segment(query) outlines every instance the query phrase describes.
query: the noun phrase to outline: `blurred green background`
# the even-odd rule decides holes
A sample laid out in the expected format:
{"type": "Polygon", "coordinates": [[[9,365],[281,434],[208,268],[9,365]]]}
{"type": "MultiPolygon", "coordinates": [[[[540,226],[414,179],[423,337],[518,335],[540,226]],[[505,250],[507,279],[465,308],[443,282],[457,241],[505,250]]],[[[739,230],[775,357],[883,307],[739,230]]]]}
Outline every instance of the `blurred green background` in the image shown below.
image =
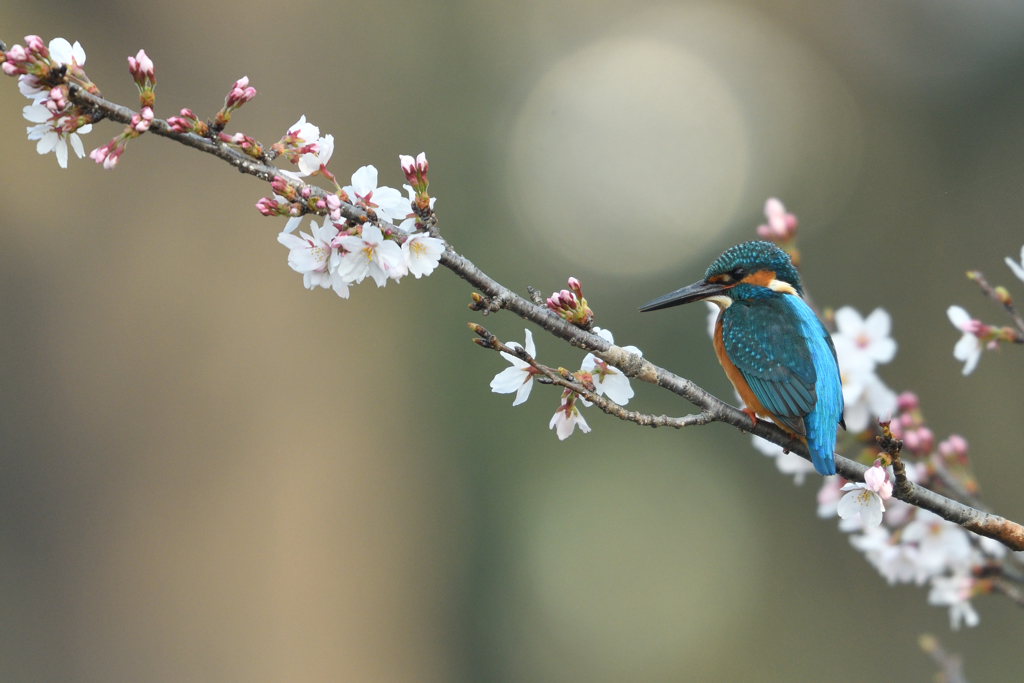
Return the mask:
{"type": "MultiPolygon", "coordinates": [[[[65,172],[26,141],[17,84],[6,78],[0,99],[3,198],[0,202],[0,679],[15,681],[789,681],[932,680],[934,668],[915,644],[923,630],[964,655],[972,682],[1016,680],[1023,663],[1024,613],[1000,597],[976,599],[982,626],[950,634],[945,609],[926,606],[926,589],[888,586],[815,509],[816,481],[797,488],[735,430],[717,425],[685,432],[643,430],[590,411],[591,434],[560,442],[546,427],[558,394],[543,386],[520,408],[487,388],[504,361],[469,344],[469,287],[445,271],[378,290],[367,280],[344,302],[328,291],[305,292],[275,238],[284,221],[260,218],[252,205],[268,188],[218,161],[152,136],[134,141],[113,173],[74,158],[65,172]]],[[[900,352],[880,374],[894,390],[916,389],[937,436],[966,435],[986,501],[1011,519],[1024,519],[1020,349],[985,355],[973,376],[962,378],[945,309],[956,302],[990,323],[1004,321],[962,274],[977,267],[1024,299],[1001,260],[1024,244],[1024,4],[987,0],[715,2],[706,4],[555,0],[528,2],[113,2],[1,1],[2,39],[12,44],[30,33],[82,41],[90,77],[116,102],[137,102],[124,58],[143,47],[156,63],[158,117],[187,106],[209,118],[234,80],[247,74],[260,93],[231,123],[269,145],[303,113],[338,141],[331,166],[342,180],[363,164],[377,164],[383,184],[401,185],[397,154],[427,151],[441,229],[457,248],[508,287],[553,290],[577,275],[600,323],[656,361],[730,400],[731,391],[706,337],[703,306],[640,317],[636,305],[696,279],[719,251],[754,234],[766,196],[777,195],[801,218],[803,273],[819,304],[891,311],[900,352]]],[[[650,386],[638,386],[637,409],[684,415],[690,407],[650,386]]],[[[582,354],[538,333],[540,360],[576,368],[582,354]]],[[[522,340],[524,323],[504,313],[485,322],[504,339],[522,340]]],[[[103,122],[85,140],[89,150],[109,140],[121,127],[103,122]]]]}

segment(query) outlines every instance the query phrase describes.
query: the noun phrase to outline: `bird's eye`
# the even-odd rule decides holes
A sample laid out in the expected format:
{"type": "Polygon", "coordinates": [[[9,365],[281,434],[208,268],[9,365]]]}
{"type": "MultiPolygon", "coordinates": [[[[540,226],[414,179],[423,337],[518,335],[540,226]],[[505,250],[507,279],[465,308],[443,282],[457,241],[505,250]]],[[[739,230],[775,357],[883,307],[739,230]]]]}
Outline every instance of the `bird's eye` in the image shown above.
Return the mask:
{"type": "Polygon", "coordinates": [[[741,267],[737,267],[730,272],[732,278],[738,281],[742,280],[747,274],[746,268],[741,267]]]}

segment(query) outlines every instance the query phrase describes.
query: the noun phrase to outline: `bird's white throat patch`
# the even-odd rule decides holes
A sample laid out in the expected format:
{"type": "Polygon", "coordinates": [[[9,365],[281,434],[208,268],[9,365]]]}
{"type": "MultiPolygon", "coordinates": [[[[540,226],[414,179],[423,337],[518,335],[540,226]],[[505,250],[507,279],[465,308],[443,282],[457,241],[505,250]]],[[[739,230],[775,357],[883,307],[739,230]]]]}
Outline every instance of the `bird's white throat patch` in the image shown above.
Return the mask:
{"type": "Polygon", "coordinates": [[[774,279],[767,285],[771,290],[782,293],[796,295],[797,293],[793,286],[787,282],[776,279],[774,279]]]}
{"type": "Polygon", "coordinates": [[[714,296],[708,297],[705,300],[716,304],[723,310],[731,305],[732,301],[730,297],[723,295],[718,295],[714,296]]]}

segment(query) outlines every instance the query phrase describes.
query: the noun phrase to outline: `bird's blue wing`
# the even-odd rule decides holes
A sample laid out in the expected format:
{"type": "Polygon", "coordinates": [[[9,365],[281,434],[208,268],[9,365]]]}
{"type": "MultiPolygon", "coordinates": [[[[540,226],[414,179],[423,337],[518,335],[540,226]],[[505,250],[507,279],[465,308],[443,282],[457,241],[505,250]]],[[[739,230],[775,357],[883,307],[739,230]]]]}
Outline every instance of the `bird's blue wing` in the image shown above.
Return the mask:
{"type": "Polygon", "coordinates": [[[803,417],[812,412],[817,401],[816,388],[817,373],[804,329],[804,323],[780,296],[759,300],[752,306],[738,300],[724,310],[722,324],[722,342],[729,360],[736,366],[761,404],[796,434],[807,436],[803,417]]]}

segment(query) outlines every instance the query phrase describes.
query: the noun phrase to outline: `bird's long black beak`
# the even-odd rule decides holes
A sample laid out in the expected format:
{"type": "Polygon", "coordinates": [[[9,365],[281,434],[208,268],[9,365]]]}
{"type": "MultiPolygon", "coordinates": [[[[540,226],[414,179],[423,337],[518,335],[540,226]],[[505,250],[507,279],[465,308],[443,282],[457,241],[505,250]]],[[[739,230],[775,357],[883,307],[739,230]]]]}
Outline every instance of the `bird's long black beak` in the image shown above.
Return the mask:
{"type": "Polygon", "coordinates": [[[644,312],[657,310],[703,300],[716,295],[725,289],[725,285],[718,283],[709,283],[705,279],[655,299],[640,307],[639,311],[644,312]]]}

